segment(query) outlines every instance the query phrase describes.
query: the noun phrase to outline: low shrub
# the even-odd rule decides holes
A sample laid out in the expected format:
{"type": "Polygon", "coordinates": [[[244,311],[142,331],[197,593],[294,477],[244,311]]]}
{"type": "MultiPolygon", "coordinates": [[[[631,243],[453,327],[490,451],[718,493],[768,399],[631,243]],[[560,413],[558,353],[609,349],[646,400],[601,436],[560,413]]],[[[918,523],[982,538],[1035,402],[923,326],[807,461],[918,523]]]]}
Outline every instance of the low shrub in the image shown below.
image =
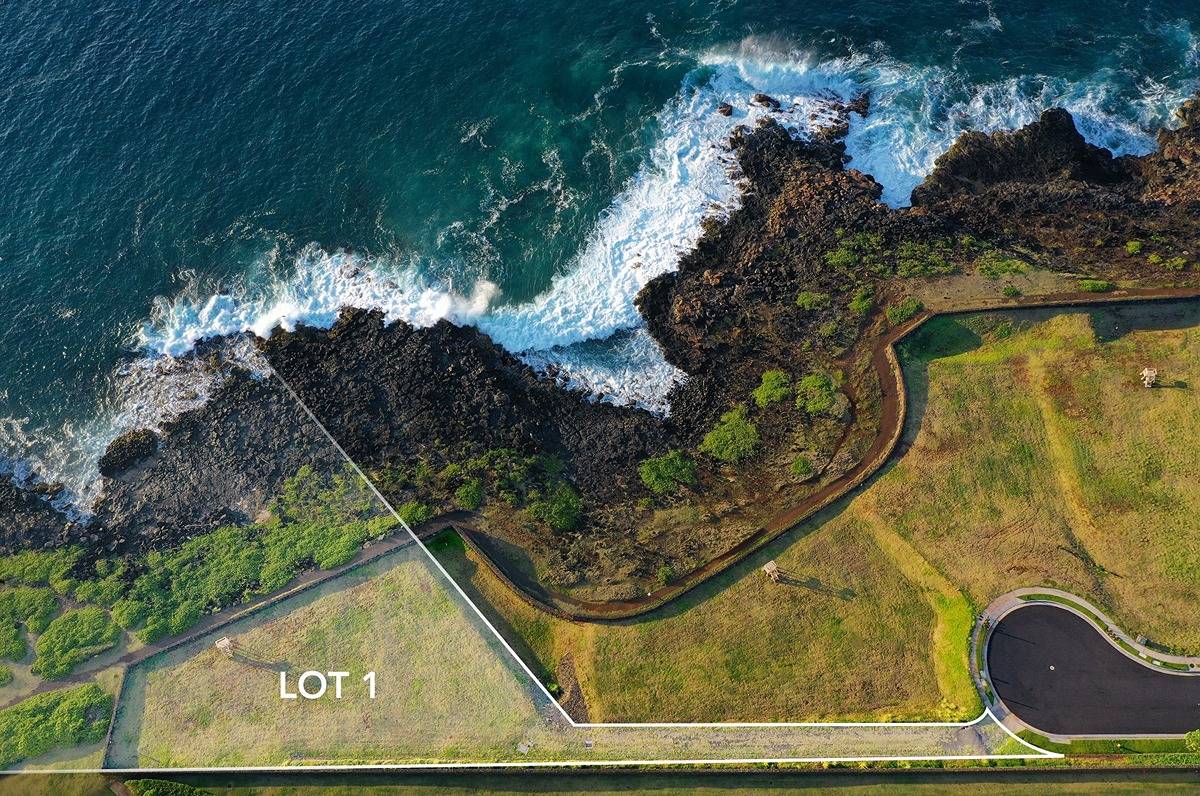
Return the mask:
{"type": "Polygon", "coordinates": [[[485,496],[482,478],[471,478],[456,489],[454,495],[456,503],[462,508],[469,511],[474,511],[482,505],[485,496]]]}
{"type": "Polygon", "coordinates": [[[750,457],[756,452],[760,442],[760,436],[754,423],[749,420],[746,404],[741,404],[723,415],[713,429],[706,434],[699,447],[700,451],[726,463],[737,463],[750,457]]]}
{"type": "Polygon", "coordinates": [[[923,305],[919,300],[914,297],[907,297],[899,302],[888,307],[885,312],[888,322],[893,326],[897,326],[911,319],[923,309],[923,305]]]}
{"type": "Polygon", "coordinates": [[[1014,298],[1018,297],[1022,295],[1022,291],[1010,284],[1005,284],[1002,290],[1002,293],[1005,297],[1014,298]]]}
{"type": "Polygon", "coordinates": [[[13,672],[9,667],[0,665],[0,687],[8,685],[14,678],[13,672]]]}
{"type": "Polygon", "coordinates": [[[809,374],[798,382],[796,388],[796,407],[813,416],[827,413],[834,408],[836,401],[836,388],[831,378],[824,374],[809,374]]]}
{"type": "Polygon", "coordinates": [[[874,290],[869,286],[863,286],[857,289],[848,305],[848,309],[854,314],[860,316],[865,316],[869,314],[874,306],[874,290]]]}
{"type": "Polygon", "coordinates": [[[577,491],[566,482],[561,480],[554,483],[548,490],[546,495],[531,503],[528,508],[528,512],[533,518],[543,521],[553,530],[562,532],[571,530],[575,528],[582,514],[583,502],[577,491]]]}
{"type": "Polygon", "coordinates": [[[958,267],[947,258],[949,251],[949,242],[942,241],[935,244],[912,242],[904,242],[897,247],[894,253],[896,261],[896,274],[901,277],[935,276],[952,274],[958,271],[958,267]]]}
{"type": "Polygon", "coordinates": [[[1006,275],[1018,275],[1028,273],[1031,267],[1029,263],[1019,258],[1011,256],[999,251],[993,250],[985,253],[974,261],[981,275],[988,279],[994,280],[1006,275]]]}
{"type": "Polygon", "coordinates": [[[645,459],[639,465],[639,474],[644,484],[657,495],[664,495],[676,492],[680,486],[693,486],[696,482],[696,467],[694,462],[681,451],[673,450],[663,455],[645,459]]]}
{"type": "Polygon", "coordinates": [[[402,521],[411,528],[420,525],[432,518],[434,512],[432,508],[426,504],[419,501],[407,501],[396,508],[396,511],[402,521]]]}
{"type": "Polygon", "coordinates": [[[802,456],[798,456],[792,463],[789,468],[792,475],[797,478],[802,479],[809,478],[816,472],[810,460],[806,457],[802,456]]]}
{"type": "Polygon", "coordinates": [[[125,785],[134,796],[211,796],[211,792],[186,784],[167,780],[149,779],[139,779],[137,780],[125,780],[125,785]]]}
{"type": "Polygon", "coordinates": [[[765,408],[770,405],[787,399],[792,393],[791,376],[783,370],[767,370],[762,375],[760,384],[752,393],[752,397],[759,408],[765,408]]]}
{"type": "Polygon", "coordinates": [[[671,565],[667,564],[659,568],[657,575],[657,580],[660,585],[664,586],[674,579],[675,575],[675,570],[671,565]]]}
{"type": "Polygon", "coordinates": [[[1126,252],[1131,255],[1137,255],[1141,253],[1144,247],[1143,241],[1137,240],[1130,240],[1126,242],[1125,247],[1126,252]]]}
{"type": "Polygon", "coordinates": [[[83,552],[79,548],[71,547],[48,551],[28,551],[0,558],[0,582],[31,585],[46,585],[67,580],[71,571],[83,552]]]}
{"type": "Polygon", "coordinates": [[[1163,262],[1163,267],[1169,270],[1176,271],[1184,271],[1188,266],[1188,261],[1185,257],[1177,256],[1168,259],[1163,262]]]}
{"type": "Polygon", "coordinates": [[[71,747],[103,740],[108,727],[113,698],[93,683],[76,687],[39,694],[0,711],[0,768],[8,768],[21,760],[38,756],[57,748],[71,747]]]}
{"type": "Polygon", "coordinates": [[[821,292],[804,290],[798,293],[795,300],[796,306],[806,311],[813,311],[828,306],[831,300],[829,294],[821,292]]]}
{"type": "Polygon", "coordinates": [[[48,679],[57,679],[67,676],[83,661],[114,646],[121,636],[120,628],[110,620],[107,612],[98,607],[86,607],[66,612],[54,620],[38,638],[35,644],[36,658],[32,666],[32,672],[48,679]]]}
{"type": "Polygon", "coordinates": [[[1115,289],[1115,285],[1107,280],[1095,279],[1082,279],[1078,281],[1078,288],[1084,292],[1098,293],[1109,292],[1115,289]]]}

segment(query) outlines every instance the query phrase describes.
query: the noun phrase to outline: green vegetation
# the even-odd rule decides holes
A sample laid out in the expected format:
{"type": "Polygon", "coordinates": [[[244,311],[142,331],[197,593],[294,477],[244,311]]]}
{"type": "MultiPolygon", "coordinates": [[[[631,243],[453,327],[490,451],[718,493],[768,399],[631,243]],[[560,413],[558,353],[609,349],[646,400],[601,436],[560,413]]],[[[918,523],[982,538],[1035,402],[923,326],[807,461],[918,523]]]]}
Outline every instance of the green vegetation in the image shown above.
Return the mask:
{"type": "Polygon", "coordinates": [[[798,456],[791,464],[789,469],[792,475],[803,480],[811,477],[816,472],[810,460],[804,456],[798,456]]]}
{"type": "Polygon", "coordinates": [[[790,397],[792,391],[791,378],[787,372],[780,370],[767,370],[762,375],[760,385],[752,392],[752,396],[758,408],[765,408],[770,405],[784,400],[790,397]]]}
{"type": "Polygon", "coordinates": [[[1126,252],[1131,255],[1136,255],[1142,252],[1144,245],[1142,241],[1138,240],[1131,240],[1126,242],[1125,247],[1126,252]]]}
{"type": "Polygon", "coordinates": [[[396,507],[396,513],[400,517],[401,521],[411,528],[420,525],[433,517],[434,513],[431,507],[419,501],[408,501],[396,507]]]}
{"type": "Polygon", "coordinates": [[[95,578],[79,582],[75,585],[74,592],[75,599],[81,602],[109,607],[115,604],[125,593],[126,567],[125,562],[102,559],[95,562],[94,568],[95,578]]]}
{"type": "Polygon", "coordinates": [[[110,620],[108,613],[99,607],[86,607],[80,609],[68,611],[52,621],[35,643],[36,659],[32,666],[32,672],[48,679],[57,679],[67,676],[83,661],[114,646],[121,637],[121,629],[110,620]]]}
{"type": "Polygon", "coordinates": [[[1166,259],[1163,263],[1163,267],[1173,271],[1182,271],[1187,269],[1189,262],[1184,256],[1176,256],[1166,259]]]}
{"type": "Polygon", "coordinates": [[[908,277],[947,275],[955,273],[959,270],[957,265],[949,261],[951,242],[942,240],[933,244],[914,242],[904,242],[897,247],[894,253],[896,266],[895,271],[897,276],[908,277]]]}
{"type": "MultiPolygon", "coordinates": [[[[139,572],[124,596],[113,605],[113,618],[124,627],[139,629],[138,636],[148,642],[184,632],[206,614],[283,588],[310,565],[327,570],[349,561],[368,540],[381,538],[393,529],[394,519],[378,512],[376,501],[350,467],[326,477],[306,466],[284,484],[272,507],[270,519],[246,526],[227,526],[194,538],[173,551],[151,551],[139,565],[139,572]]],[[[418,507],[401,506],[400,514],[419,522],[421,513],[418,507]]]]}
{"type": "Polygon", "coordinates": [[[1093,279],[1082,279],[1077,282],[1079,290],[1086,292],[1098,293],[1109,292],[1115,289],[1115,284],[1107,280],[1093,279]]]}
{"type": "Polygon", "coordinates": [[[804,411],[811,416],[826,414],[835,408],[837,390],[831,378],[825,374],[814,373],[806,376],[799,381],[796,386],[796,407],[804,411]]]}
{"type": "Polygon", "coordinates": [[[483,502],[485,496],[483,482],[481,478],[470,478],[455,490],[455,501],[461,508],[471,511],[478,509],[483,502]]]}
{"type": "Polygon", "coordinates": [[[16,661],[23,659],[27,651],[25,642],[17,625],[24,625],[28,632],[34,634],[43,633],[58,613],[59,605],[56,597],[50,589],[22,586],[0,590],[0,658],[16,661]]]}
{"type": "Polygon", "coordinates": [[[0,559],[0,580],[6,583],[49,586],[59,594],[68,594],[74,585],[70,578],[70,574],[81,554],[78,548],[71,547],[49,551],[27,551],[0,559]]]}
{"type": "MultiPolygon", "coordinates": [[[[951,260],[956,254],[955,242],[948,239],[926,242],[905,241],[893,247],[886,246],[882,235],[875,233],[858,233],[846,236],[842,236],[836,248],[824,254],[827,265],[847,275],[860,275],[862,271],[878,276],[889,276],[893,273],[903,278],[955,274],[959,267],[951,260]]],[[[979,245],[972,239],[965,237],[958,244],[965,249],[971,249],[979,245]]]]}
{"type": "Polygon", "coordinates": [[[899,302],[888,307],[885,312],[887,319],[892,326],[897,326],[911,319],[924,308],[922,303],[914,297],[907,297],[899,302]]]}
{"type": "Polygon", "coordinates": [[[639,466],[639,474],[644,484],[657,495],[665,495],[677,492],[680,486],[694,486],[696,482],[696,467],[694,462],[681,451],[673,450],[664,455],[643,460],[639,466]]]}
{"type": "Polygon", "coordinates": [[[190,785],[166,780],[150,779],[140,779],[136,780],[125,780],[125,785],[134,796],[210,796],[211,791],[194,787],[190,785]]]}
{"type": "Polygon", "coordinates": [[[582,500],[577,491],[568,483],[560,480],[554,483],[545,496],[531,503],[528,508],[529,515],[545,523],[555,531],[568,531],[574,529],[578,523],[583,510],[582,500]]]}
{"type": "Polygon", "coordinates": [[[796,306],[806,311],[812,311],[826,307],[830,304],[831,298],[827,293],[806,290],[798,293],[795,300],[796,306]]]}
{"type": "Polygon", "coordinates": [[[1022,295],[1022,291],[1011,284],[1005,284],[1002,290],[1002,293],[1005,297],[1012,298],[1018,297],[1022,295]]]}
{"type": "Polygon", "coordinates": [[[0,687],[6,686],[14,680],[14,675],[11,669],[7,666],[0,665],[0,687]]]}
{"type": "Polygon", "coordinates": [[[874,289],[870,286],[862,286],[857,289],[848,305],[848,309],[854,314],[860,316],[865,316],[869,314],[874,307],[874,289]]]}
{"type": "Polygon", "coordinates": [[[973,688],[967,677],[948,694],[941,694],[929,644],[935,621],[923,587],[909,582],[859,519],[843,514],[810,533],[801,533],[772,555],[794,583],[776,584],[760,572],[761,561],[749,562],[703,584],[665,610],[626,623],[569,623],[536,610],[506,587],[467,550],[439,547],[438,557],[477,604],[526,643],[536,660],[535,670],[554,672],[565,654],[571,654],[593,721],[703,721],[870,720],[974,718],[978,711],[969,703],[954,712],[946,706],[973,688]]]}
{"type": "Polygon", "coordinates": [[[1184,743],[1187,750],[1194,753],[1200,753],[1200,729],[1189,731],[1185,736],[1184,743]]]}
{"type": "Polygon", "coordinates": [[[103,740],[108,727],[113,698],[93,683],[72,688],[39,694],[0,711],[0,768],[8,768],[22,760],[40,755],[57,748],[70,747],[103,740]]]}
{"type": "Polygon", "coordinates": [[[1101,606],[1128,634],[1143,634],[1172,651],[1200,652],[1200,629],[1189,619],[1200,600],[1200,547],[1180,530],[1200,512],[1200,492],[1193,474],[1200,470],[1200,448],[1190,443],[1200,425],[1200,413],[1191,390],[1145,390],[1135,379],[1141,362],[1151,363],[1174,382],[1200,384],[1200,365],[1193,353],[1200,342],[1200,314],[1193,305],[1141,307],[1120,316],[1121,335],[1109,340],[1099,337],[1096,329],[1111,329],[1109,310],[1065,311],[1035,323],[1024,313],[937,318],[900,346],[912,397],[925,405],[922,428],[908,452],[867,491],[877,496],[878,512],[978,605],[985,605],[1001,593],[1033,583],[1050,583],[1101,606]],[[1138,572],[1136,584],[1113,573],[1138,572]],[[1170,328],[1138,328],[1167,321],[1170,328]]]}
{"type": "Polygon", "coordinates": [[[882,235],[875,233],[856,233],[841,238],[836,248],[826,253],[824,258],[827,265],[846,274],[856,274],[863,269],[879,276],[891,275],[891,267],[885,258],[886,252],[882,235]]]}
{"type": "Polygon", "coordinates": [[[757,451],[760,441],[759,433],[754,423],[749,420],[746,404],[739,404],[732,410],[723,414],[712,430],[705,435],[699,447],[700,451],[722,461],[735,464],[749,458],[757,451]]]}
{"type": "Polygon", "coordinates": [[[1028,273],[1031,267],[1029,263],[1019,258],[1011,256],[999,251],[992,250],[985,253],[976,259],[975,263],[980,274],[987,278],[992,280],[1009,275],[1018,275],[1028,273]]]}

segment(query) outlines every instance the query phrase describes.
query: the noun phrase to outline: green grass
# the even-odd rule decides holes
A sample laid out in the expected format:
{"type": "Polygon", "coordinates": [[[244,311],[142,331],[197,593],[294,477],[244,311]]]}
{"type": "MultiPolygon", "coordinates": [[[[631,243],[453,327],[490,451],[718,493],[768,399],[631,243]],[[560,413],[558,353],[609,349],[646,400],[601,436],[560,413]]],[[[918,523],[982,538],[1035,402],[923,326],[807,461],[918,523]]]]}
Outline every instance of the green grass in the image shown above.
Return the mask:
{"type": "Polygon", "coordinates": [[[438,555],[454,577],[535,660],[540,672],[554,672],[563,656],[570,652],[583,685],[592,721],[669,721],[940,718],[973,718],[977,713],[963,663],[953,659],[959,620],[953,611],[944,642],[938,632],[938,650],[945,650],[945,662],[935,663],[929,644],[938,624],[927,583],[914,583],[877,541],[867,523],[847,516],[773,554],[789,582],[775,585],[758,570],[759,562],[739,567],[704,584],[664,610],[634,621],[611,624],[571,623],[552,618],[523,602],[457,546],[440,547],[438,555]],[[955,667],[964,673],[945,695],[938,685],[956,679],[955,667]]]}
{"type": "Polygon", "coordinates": [[[1115,289],[1116,285],[1110,281],[1098,279],[1082,279],[1077,282],[1078,289],[1084,292],[1099,293],[1110,292],[1115,289]]]}
{"type": "Polygon", "coordinates": [[[890,325],[897,326],[911,319],[924,308],[922,302],[913,297],[907,297],[899,302],[888,307],[885,312],[887,318],[890,325]]]}

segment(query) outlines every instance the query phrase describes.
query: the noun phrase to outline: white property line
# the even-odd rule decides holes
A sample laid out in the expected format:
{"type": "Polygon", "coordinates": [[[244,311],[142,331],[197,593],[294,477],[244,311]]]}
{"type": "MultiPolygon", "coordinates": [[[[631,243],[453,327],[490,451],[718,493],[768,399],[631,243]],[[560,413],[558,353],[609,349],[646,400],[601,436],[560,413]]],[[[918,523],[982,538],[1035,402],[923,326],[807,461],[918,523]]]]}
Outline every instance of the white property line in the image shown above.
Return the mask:
{"type": "Polygon", "coordinates": [[[616,767],[655,767],[673,765],[710,766],[781,764],[821,764],[893,762],[1016,760],[1047,758],[1063,758],[1063,754],[1043,749],[1021,738],[1002,723],[988,707],[971,722],[668,722],[646,723],[583,723],[574,721],[525,662],[442,565],[289,384],[271,368],[272,373],[355,472],[410,536],[446,580],[558,712],[570,727],[578,729],[633,728],[796,728],[800,727],[827,728],[915,727],[967,729],[988,720],[997,725],[1011,738],[1032,752],[1023,754],[852,756],[843,757],[703,758],[629,760],[590,760],[435,763],[361,764],[302,764],[278,766],[140,767],[135,768],[6,770],[3,774],[42,774],[47,775],[113,773],[119,774],[252,772],[271,773],[310,771],[334,772],[448,769],[452,770],[616,767]]]}
{"type": "MultiPolygon", "coordinates": [[[[521,657],[408,525],[391,504],[284,378],[271,367],[272,372],[311,420],[405,530],[447,581],[490,631],[567,723],[574,728],[655,728],[820,727],[972,727],[988,717],[1012,738],[1033,751],[1037,755],[986,755],[900,756],[835,758],[692,760],[627,761],[621,765],[720,763],[820,762],[1001,759],[1040,757],[1062,758],[1063,754],[1043,749],[1021,738],[1001,723],[987,706],[974,721],[965,722],[696,722],[598,723],[576,722],[563,708],[521,657]]],[[[483,764],[491,766],[570,765],[607,765],[598,761],[585,761],[562,763],[531,763],[524,762],[483,764]]],[[[421,764],[421,767],[453,766],[458,767],[476,767],[480,764],[421,764]]]]}

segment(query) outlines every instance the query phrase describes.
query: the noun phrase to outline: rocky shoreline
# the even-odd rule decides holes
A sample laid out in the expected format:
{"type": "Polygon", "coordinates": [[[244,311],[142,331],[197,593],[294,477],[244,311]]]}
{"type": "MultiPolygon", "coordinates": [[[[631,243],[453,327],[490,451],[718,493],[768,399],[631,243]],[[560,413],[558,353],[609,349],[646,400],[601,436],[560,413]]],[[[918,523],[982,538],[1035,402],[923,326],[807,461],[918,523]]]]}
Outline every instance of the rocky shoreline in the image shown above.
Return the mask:
{"type": "MultiPolygon", "coordinates": [[[[881,187],[846,159],[843,122],[808,140],[796,140],[776,123],[735,131],[730,144],[748,188],[741,207],[723,224],[713,223],[676,270],[651,281],[637,297],[637,307],[668,360],[689,375],[672,393],[670,417],[593,401],[541,377],[478,330],[443,322],[420,330],[367,311],[345,311],[332,329],[278,332],[259,344],[263,354],[353,458],[372,473],[391,499],[450,511],[471,461],[505,450],[541,464],[527,486],[517,491],[489,470],[480,511],[500,564],[520,583],[545,582],[592,600],[626,599],[712,560],[762,528],[773,504],[800,500],[857,465],[879,425],[879,385],[868,361],[871,344],[890,328],[885,312],[924,278],[1017,265],[1153,286],[1196,284],[1200,273],[1200,100],[1182,107],[1179,128],[1162,132],[1153,155],[1118,158],[1083,141],[1066,111],[1052,110],[1019,132],[963,135],[914,193],[912,208],[892,209],[879,202],[881,187]],[[786,406],[767,410],[747,400],[766,370],[834,374],[855,410],[836,421],[786,406]],[[731,465],[696,452],[720,418],[738,404],[746,405],[762,442],[754,459],[731,465]],[[695,481],[666,496],[654,493],[638,475],[641,462],[673,450],[687,451],[695,465],[695,481]],[[560,483],[577,493],[581,509],[570,528],[537,512],[560,483]],[[788,473],[798,455],[820,464],[807,480],[788,473]],[[800,307],[801,292],[824,298],[800,307]]],[[[152,434],[136,430],[114,441],[102,461],[103,489],[90,523],[73,522],[52,508],[42,495],[0,477],[4,552],[79,542],[100,556],[167,547],[224,524],[249,521],[264,511],[281,482],[305,464],[332,466],[339,456],[278,381],[237,370],[207,404],[152,434]]],[[[840,108],[842,118],[869,112],[865,99],[840,108]]]]}

